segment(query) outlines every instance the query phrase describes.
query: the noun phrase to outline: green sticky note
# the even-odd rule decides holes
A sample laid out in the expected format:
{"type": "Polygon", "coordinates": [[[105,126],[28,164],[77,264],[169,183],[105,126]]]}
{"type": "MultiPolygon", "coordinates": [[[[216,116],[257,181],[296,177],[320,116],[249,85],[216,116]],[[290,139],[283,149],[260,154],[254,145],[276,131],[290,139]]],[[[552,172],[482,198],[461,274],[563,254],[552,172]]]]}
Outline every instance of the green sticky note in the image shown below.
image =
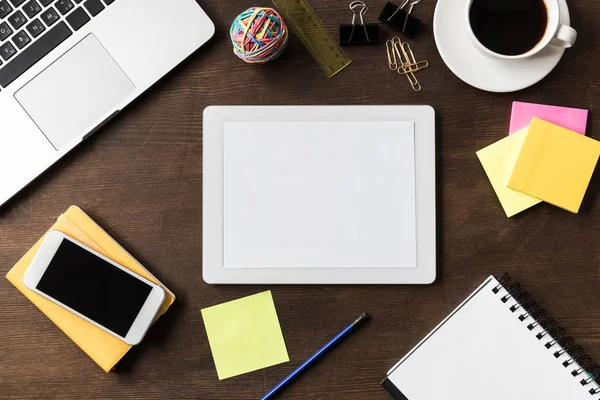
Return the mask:
{"type": "Polygon", "coordinates": [[[276,311],[271,292],[268,291],[201,310],[219,380],[225,379],[242,374],[289,361],[287,350],[276,311]]]}

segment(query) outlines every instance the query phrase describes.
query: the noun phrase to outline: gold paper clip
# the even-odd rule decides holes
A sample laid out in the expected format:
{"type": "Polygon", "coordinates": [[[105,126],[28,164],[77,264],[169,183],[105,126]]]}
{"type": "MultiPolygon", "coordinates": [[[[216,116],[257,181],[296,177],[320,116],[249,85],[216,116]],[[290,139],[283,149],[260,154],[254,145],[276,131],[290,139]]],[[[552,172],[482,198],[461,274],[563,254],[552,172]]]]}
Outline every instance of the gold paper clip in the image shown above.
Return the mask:
{"type": "Polygon", "coordinates": [[[417,79],[414,73],[412,72],[410,72],[406,74],[406,75],[414,91],[421,91],[422,89],[420,82],[417,79]]]}
{"type": "Polygon", "coordinates": [[[386,49],[388,60],[388,65],[391,71],[397,71],[399,67],[393,40],[387,40],[386,43],[386,49]]]}
{"type": "Polygon", "coordinates": [[[404,42],[399,46],[406,62],[402,62],[401,68],[398,69],[398,73],[402,74],[406,74],[410,72],[416,72],[420,70],[428,67],[428,61],[417,61],[409,43],[404,42]]]}
{"type": "Polygon", "coordinates": [[[416,61],[416,58],[410,46],[407,42],[402,42],[399,37],[394,37],[386,42],[386,49],[388,57],[388,64],[391,70],[395,70],[400,74],[406,76],[413,90],[417,91],[421,91],[422,87],[415,75],[415,72],[428,67],[428,61],[416,61]]]}

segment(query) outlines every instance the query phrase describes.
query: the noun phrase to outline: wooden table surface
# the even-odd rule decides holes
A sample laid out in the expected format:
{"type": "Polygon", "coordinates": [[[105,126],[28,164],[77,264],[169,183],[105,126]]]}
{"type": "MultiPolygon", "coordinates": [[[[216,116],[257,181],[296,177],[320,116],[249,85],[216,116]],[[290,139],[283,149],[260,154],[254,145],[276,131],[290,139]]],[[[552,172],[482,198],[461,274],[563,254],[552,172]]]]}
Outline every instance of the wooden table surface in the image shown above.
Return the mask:
{"type": "MultiPolygon", "coordinates": [[[[600,139],[595,104],[600,105],[598,28],[599,2],[592,0],[570,1],[572,24],[579,32],[579,41],[545,80],[529,89],[511,94],[492,94],[472,88],[455,77],[440,59],[434,42],[432,25],[435,0],[424,0],[414,11],[425,22],[425,32],[411,43],[418,58],[429,59],[430,68],[418,74],[424,90],[416,94],[400,76],[388,70],[384,44],[346,48],[354,63],[331,80],[326,78],[295,35],[280,60],[264,66],[246,65],[233,56],[227,33],[232,19],[254,2],[206,0],[201,3],[218,27],[214,39],[91,139],[80,146],[0,210],[0,272],[3,276],[69,205],[78,204],[179,297],[169,313],[158,321],[141,345],[133,349],[119,365],[116,373],[106,374],[7,281],[0,279],[0,399],[56,399],[256,399],[364,310],[372,315],[372,320],[286,390],[281,399],[388,399],[379,384],[386,371],[489,275],[507,272],[522,283],[590,354],[600,363],[599,278],[600,174],[595,174],[578,216],[543,203],[511,219],[506,218],[474,152],[507,135],[511,103],[515,100],[546,103],[590,109],[589,136],[600,139]],[[230,104],[259,105],[430,104],[437,110],[438,280],[430,286],[209,286],[202,281],[202,113],[205,106],[230,104]],[[218,381],[199,309],[265,290],[272,290],[291,362],[223,381],[218,381]]],[[[337,35],[337,24],[349,22],[348,0],[310,0],[326,24],[337,35]]],[[[385,1],[371,0],[368,21],[375,20],[385,1]]],[[[396,34],[386,26],[380,26],[383,39],[396,34]]]]}

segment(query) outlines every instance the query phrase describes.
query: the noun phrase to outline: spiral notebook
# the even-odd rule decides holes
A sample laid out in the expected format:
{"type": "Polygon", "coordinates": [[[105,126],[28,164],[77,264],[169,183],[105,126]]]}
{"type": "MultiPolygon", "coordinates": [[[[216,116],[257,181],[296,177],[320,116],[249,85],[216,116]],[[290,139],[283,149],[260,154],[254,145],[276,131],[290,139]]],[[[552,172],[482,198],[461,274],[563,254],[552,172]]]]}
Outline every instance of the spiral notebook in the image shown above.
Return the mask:
{"type": "Polygon", "coordinates": [[[596,380],[600,370],[566,332],[526,293],[520,290],[520,284],[511,282],[505,274],[500,280],[490,277],[414,348],[390,370],[381,385],[397,400],[600,400],[600,388],[596,380]]]}

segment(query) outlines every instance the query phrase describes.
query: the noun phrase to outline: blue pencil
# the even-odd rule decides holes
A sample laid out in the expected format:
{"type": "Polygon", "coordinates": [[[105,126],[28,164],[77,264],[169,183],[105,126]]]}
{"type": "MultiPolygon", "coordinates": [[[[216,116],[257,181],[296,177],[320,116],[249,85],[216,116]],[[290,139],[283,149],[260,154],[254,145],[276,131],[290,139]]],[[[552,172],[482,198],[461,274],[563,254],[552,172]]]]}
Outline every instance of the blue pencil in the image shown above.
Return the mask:
{"type": "Polygon", "coordinates": [[[367,314],[362,313],[358,318],[344,329],[297,368],[262,397],[261,400],[268,400],[273,398],[282,388],[293,380],[305,370],[309,368],[319,358],[325,353],[339,342],[346,336],[355,330],[359,323],[368,318],[367,314]]]}

